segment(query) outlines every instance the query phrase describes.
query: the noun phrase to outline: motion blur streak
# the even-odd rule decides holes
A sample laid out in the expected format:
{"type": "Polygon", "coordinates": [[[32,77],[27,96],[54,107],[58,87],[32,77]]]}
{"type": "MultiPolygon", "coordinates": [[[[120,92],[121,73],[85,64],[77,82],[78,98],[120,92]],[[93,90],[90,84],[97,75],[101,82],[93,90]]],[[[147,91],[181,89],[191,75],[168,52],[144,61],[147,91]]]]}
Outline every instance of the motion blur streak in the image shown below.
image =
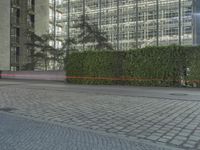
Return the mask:
{"type": "MultiPolygon", "coordinates": [[[[81,76],[63,76],[49,75],[45,75],[37,74],[39,75],[27,74],[1,74],[1,77],[6,77],[4,78],[9,77],[7,78],[11,77],[15,77],[16,80],[18,76],[21,79],[23,79],[24,76],[24,79],[27,79],[28,76],[28,79],[43,79],[47,78],[56,79],[60,78],[61,79],[65,78],[66,79],[74,79],[91,80],[102,80],[119,81],[169,81],[182,82],[183,80],[164,79],[158,78],[147,78],[131,77],[97,77],[83,76],[85,77],[81,76]]],[[[200,80],[185,80],[186,83],[200,83],[200,80]]]]}

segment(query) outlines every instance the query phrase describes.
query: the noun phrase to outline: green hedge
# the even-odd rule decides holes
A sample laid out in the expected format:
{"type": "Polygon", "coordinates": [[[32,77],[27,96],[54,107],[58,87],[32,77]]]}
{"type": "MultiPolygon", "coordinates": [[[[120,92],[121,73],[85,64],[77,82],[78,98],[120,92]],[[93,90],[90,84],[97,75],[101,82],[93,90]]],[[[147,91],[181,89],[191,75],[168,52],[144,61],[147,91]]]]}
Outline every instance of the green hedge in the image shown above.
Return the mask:
{"type": "Polygon", "coordinates": [[[83,52],[78,52],[70,54],[69,60],[67,62],[66,68],[67,72],[67,76],[72,77],[91,77],[93,78],[75,79],[68,79],[68,82],[72,83],[85,84],[115,84],[117,80],[109,80],[114,77],[119,77],[118,73],[117,69],[122,67],[118,66],[118,55],[123,54],[123,52],[117,52],[119,53],[108,51],[103,51],[99,52],[95,51],[85,51],[83,52]],[[93,77],[98,78],[98,80],[94,80],[93,77]]]}
{"type": "Polygon", "coordinates": [[[187,63],[188,71],[186,80],[188,81],[188,85],[195,87],[200,87],[200,47],[193,47],[192,49],[188,49],[187,59],[187,63]]]}
{"type": "Polygon", "coordinates": [[[87,84],[122,84],[131,85],[154,86],[181,86],[181,80],[199,80],[200,78],[199,70],[200,62],[198,58],[200,58],[200,47],[186,47],[178,46],[172,45],[174,46],[152,47],[148,47],[141,49],[136,49],[128,51],[90,51],[78,52],[70,54],[69,58],[66,65],[67,76],[72,77],[79,77],[75,79],[70,78],[66,80],[70,83],[87,84]],[[186,72],[187,68],[190,68],[190,72],[186,72]]]}

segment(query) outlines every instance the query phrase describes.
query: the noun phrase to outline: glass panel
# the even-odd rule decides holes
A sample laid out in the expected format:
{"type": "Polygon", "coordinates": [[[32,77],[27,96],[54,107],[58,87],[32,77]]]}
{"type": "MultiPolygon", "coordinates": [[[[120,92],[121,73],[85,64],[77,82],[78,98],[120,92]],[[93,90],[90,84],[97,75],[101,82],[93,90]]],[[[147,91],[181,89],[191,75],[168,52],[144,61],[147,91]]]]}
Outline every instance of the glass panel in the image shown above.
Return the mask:
{"type": "Polygon", "coordinates": [[[102,32],[105,32],[107,34],[109,41],[113,44],[115,49],[116,49],[117,43],[117,1],[115,0],[109,0],[111,1],[105,0],[101,0],[102,2],[101,7],[102,5],[101,24],[102,32]]]}
{"type": "MultiPolygon", "coordinates": [[[[192,45],[192,0],[181,0],[181,31],[181,36],[179,36],[179,0],[158,0],[158,13],[157,10],[157,0],[121,0],[119,2],[119,44],[120,50],[126,50],[137,47],[137,36],[138,38],[138,47],[141,48],[147,46],[157,45],[157,39],[158,40],[158,45],[164,45],[179,44],[179,40],[180,38],[183,45],[192,45]],[[137,31],[137,16],[136,11],[137,1],[138,1],[138,35],[136,35],[137,31]],[[158,14],[158,27],[157,24],[157,12],[158,14]],[[157,34],[159,37],[157,38],[157,34]],[[158,32],[157,27],[159,30],[158,32]]],[[[117,0],[85,0],[86,15],[89,17],[89,21],[93,24],[98,24],[99,29],[101,28],[102,32],[106,32],[109,40],[113,45],[116,50],[117,44],[117,0]]],[[[70,36],[76,38],[81,31],[75,28],[74,27],[78,19],[83,13],[83,0],[74,0],[70,2],[70,36]]],[[[63,9],[63,25],[65,29],[64,35],[67,35],[67,8],[68,0],[64,0],[63,9]]],[[[57,15],[58,20],[61,16],[57,15]]],[[[79,44],[79,50],[82,46],[79,44]]]]}
{"type": "MultiPolygon", "coordinates": [[[[69,30],[70,36],[71,38],[78,39],[78,35],[79,35],[81,31],[79,29],[75,27],[80,20],[79,20],[82,15],[83,17],[83,0],[72,0],[74,1],[70,1],[70,32],[69,30]]],[[[78,44],[77,47],[78,50],[82,50],[83,49],[83,45],[82,44],[78,44]]]]}
{"type": "Polygon", "coordinates": [[[138,7],[138,31],[139,35],[138,37],[139,43],[138,47],[142,47],[140,48],[147,46],[156,45],[157,37],[156,39],[157,33],[157,5],[156,0],[139,0],[138,7]]]}
{"type": "MultiPolygon", "coordinates": [[[[86,17],[86,21],[90,23],[91,26],[95,26],[98,27],[99,13],[98,5],[98,1],[90,0],[86,0],[85,3],[85,7],[86,11],[85,13],[86,17]]],[[[88,48],[94,49],[92,48],[94,48],[96,43],[94,42],[89,42],[91,43],[87,43],[86,46],[88,48]]]]}
{"type": "Polygon", "coordinates": [[[182,28],[181,32],[182,31],[181,35],[183,36],[181,36],[182,42],[181,41],[182,45],[192,45],[192,1],[184,0],[182,0],[181,3],[181,9],[182,9],[181,11],[182,15],[181,14],[182,18],[181,22],[182,20],[181,26],[182,24],[182,28]]]}
{"type": "Polygon", "coordinates": [[[136,47],[136,42],[135,38],[136,30],[135,32],[136,26],[136,5],[135,0],[121,0],[119,3],[119,37],[119,50],[126,50],[130,49],[130,44],[131,46],[132,47],[136,47]]]}
{"type": "Polygon", "coordinates": [[[199,30],[200,26],[200,1],[198,0],[193,0],[193,22],[192,20],[193,24],[193,44],[196,45],[200,45],[200,28],[199,30]]]}
{"type": "Polygon", "coordinates": [[[159,0],[159,45],[164,45],[179,44],[179,0],[159,0]]]}

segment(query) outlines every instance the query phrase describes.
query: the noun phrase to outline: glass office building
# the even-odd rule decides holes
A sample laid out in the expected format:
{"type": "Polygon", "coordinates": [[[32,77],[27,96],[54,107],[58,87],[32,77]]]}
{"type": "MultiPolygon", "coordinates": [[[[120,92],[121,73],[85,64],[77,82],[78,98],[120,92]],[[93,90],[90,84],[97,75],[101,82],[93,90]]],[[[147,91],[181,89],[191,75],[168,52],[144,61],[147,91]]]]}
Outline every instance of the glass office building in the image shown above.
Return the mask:
{"type": "Polygon", "coordinates": [[[63,33],[64,33],[63,23],[64,25],[64,23],[62,19],[63,14],[62,9],[60,6],[62,5],[63,0],[49,0],[49,33],[55,35],[55,39],[54,41],[50,41],[50,45],[55,47],[56,48],[60,48],[62,45],[62,38],[61,38],[63,33]]]}
{"type": "Polygon", "coordinates": [[[109,40],[114,46],[118,50],[127,50],[131,48],[141,48],[147,46],[169,45],[172,44],[186,45],[199,44],[198,40],[198,16],[200,1],[196,0],[64,0],[56,7],[62,8],[62,23],[64,28],[62,36],[65,37],[76,37],[80,32],[77,28],[73,28],[77,20],[81,15],[88,16],[90,22],[94,23],[98,26],[101,31],[106,32],[109,40]]]}

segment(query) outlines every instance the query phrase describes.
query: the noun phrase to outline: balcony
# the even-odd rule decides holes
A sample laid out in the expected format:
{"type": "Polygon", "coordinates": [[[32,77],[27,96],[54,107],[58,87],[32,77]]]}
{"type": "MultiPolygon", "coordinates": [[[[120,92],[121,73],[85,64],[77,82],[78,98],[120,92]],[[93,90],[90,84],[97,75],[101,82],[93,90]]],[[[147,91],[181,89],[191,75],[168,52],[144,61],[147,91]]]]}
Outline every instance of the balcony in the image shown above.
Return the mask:
{"type": "Polygon", "coordinates": [[[16,7],[19,8],[19,0],[11,0],[11,5],[12,7],[16,7]]]}
{"type": "Polygon", "coordinates": [[[28,11],[29,14],[34,14],[35,13],[35,9],[34,6],[28,6],[27,10],[28,8],[28,11]]]}
{"type": "Polygon", "coordinates": [[[13,16],[11,16],[11,25],[15,26],[19,26],[20,22],[20,21],[19,17],[13,16]]]}
{"type": "Polygon", "coordinates": [[[35,26],[34,23],[30,22],[27,22],[28,29],[31,31],[34,31],[35,26]]]}
{"type": "Polygon", "coordinates": [[[19,43],[19,37],[13,36],[11,34],[11,42],[14,43],[19,43]]]}

